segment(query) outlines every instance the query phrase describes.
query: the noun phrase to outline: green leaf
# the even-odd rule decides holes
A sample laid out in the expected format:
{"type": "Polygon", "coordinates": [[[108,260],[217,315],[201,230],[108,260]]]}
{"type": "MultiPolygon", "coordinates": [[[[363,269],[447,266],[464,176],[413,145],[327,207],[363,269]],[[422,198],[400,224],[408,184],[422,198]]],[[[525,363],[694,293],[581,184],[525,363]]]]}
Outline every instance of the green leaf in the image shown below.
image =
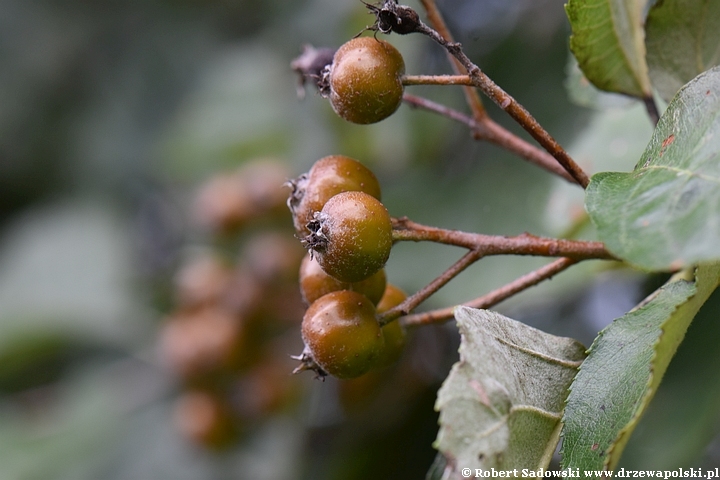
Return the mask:
{"type": "Polygon", "coordinates": [[[614,469],[629,438],[657,389],[668,365],[683,338],[688,327],[700,308],[720,282],[720,263],[698,266],[694,281],[685,279],[686,273],[677,275],[634,310],[616,320],[598,335],[572,386],[564,415],[562,462],[563,468],[578,468],[586,470],[614,469]]]}
{"type": "MultiPolygon", "coordinates": [[[[0,240],[0,355],[5,355],[5,349],[16,350],[16,342],[22,343],[26,337],[59,337],[74,342],[111,345],[124,348],[146,338],[152,325],[148,321],[151,317],[142,300],[131,288],[133,258],[128,234],[129,224],[113,210],[94,199],[60,202],[27,210],[23,216],[7,225],[5,234],[0,240]]],[[[0,376],[5,366],[0,364],[0,376]]]]}
{"type": "MultiPolygon", "coordinates": [[[[568,146],[568,151],[588,174],[612,170],[628,170],[634,165],[643,152],[653,132],[653,126],[647,120],[647,113],[643,105],[633,101],[630,107],[622,109],[614,108],[598,111],[590,119],[586,127],[568,146]]],[[[552,188],[550,200],[546,207],[545,219],[554,229],[551,233],[558,235],[574,225],[579,215],[585,215],[585,191],[557,177],[552,188]]],[[[587,228],[595,233],[594,228],[587,228]]]]}
{"type": "Polygon", "coordinates": [[[720,350],[716,347],[720,334],[720,324],[717,320],[720,309],[720,289],[716,289],[695,317],[683,341],[664,375],[662,383],[626,447],[619,466],[635,470],[659,469],[671,470],[680,466],[701,465],[703,454],[711,456],[713,449],[707,447],[720,431],[720,378],[717,374],[720,369],[720,350]]]}
{"type": "Polygon", "coordinates": [[[440,411],[440,428],[435,445],[445,456],[454,468],[538,469],[547,467],[559,439],[560,421],[569,386],[585,354],[585,348],[577,341],[548,334],[490,311],[457,307],[455,315],[462,337],[459,362],[454,365],[438,394],[436,409],[440,411]]]}
{"type": "Polygon", "coordinates": [[[698,77],[686,85],[669,105],[634,171],[630,173],[605,172],[593,176],[586,193],[586,208],[598,230],[599,237],[611,252],[629,262],[647,270],[661,270],[674,269],[720,258],[720,147],[720,67],[716,67],[698,77]]]}
{"type": "Polygon", "coordinates": [[[118,375],[118,369],[113,370],[110,376],[110,369],[93,367],[76,375],[69,377],[59,386],[47,407],[52,413],[40,409],[35,414],[37,418],[20,415],[5,402],[0,403],[0,464],[3,478],[14,479],[85,479],[98,478],[98,460],[102,459],[107,462],[127,424],[125,414],[132,401],[130,389],[121,387],[127,385],[126,376],[118,375]]]}
{"type": "Polygon", "coordinates": [[[683,85],[701,73],[714,66],[720,65],[720,2],[713,0],[661,0],[650,9],[646,24],[646,43],[649,74],[653,85],[667,103],[683,85]]]}
{"type": "Polygon", "coordinates": [[[570,38],[570,47],[586,77],[599,89],[644,98],[651,97],[651,89],[645,55],[643,20],[643,11],[647,0],[570,0],[566,5],[566,11],[572,27],[572,34],[570,38]]]}
{"type": "Polygon", "coordinates": [[[568,55],[568,61],[565,72],[566,76],[564,84],[569,98],[574,104],[596,110],[603,110],[615,108],[625,108],[637,103],[631,98],[621,94],[604,92],[595,87],[585,76],[579,66],[576,58],[572,55],[568,55]]]}
{"type": "Polygon", "coordinates": [[[213,59],[206,69],[205,77],[200,80],[196,91],[180,106],[161,143],[162,166],[175,178],[189,180],[208,175],[216,170],[237,166],[242,160],[256,156],[285,155],[292,144],[292,137],[297,131],[290,128],[289,105],[294,106],[298,104],[294,89],[287,87],[288,69],[287,61],[265,45],[245,44],[238,48],[229,50],[213,59]]]}

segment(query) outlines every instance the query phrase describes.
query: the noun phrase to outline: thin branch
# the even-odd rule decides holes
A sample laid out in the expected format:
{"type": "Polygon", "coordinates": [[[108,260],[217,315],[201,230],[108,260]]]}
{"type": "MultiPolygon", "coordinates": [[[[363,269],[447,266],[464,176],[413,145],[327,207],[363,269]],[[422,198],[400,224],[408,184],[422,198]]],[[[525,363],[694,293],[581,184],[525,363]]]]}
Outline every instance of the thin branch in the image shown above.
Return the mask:
{"type": "Polygon", "coordinates": [[[469,251],[453,265],[426,286],[414,294],[407,298],[399,305],[394,307],[378,316],[378,323],[383,326],[403,315],[405,315],[416,308],[420,304],[436,292],[469,266],[478,260],[483,256],[477,251],[469,251]]]}
{"type": "Polygon", "coordinates": [[[474,139],[487,141],[516,154],[534,164],[573,183],[578,183],[553,157],[543,150],[518,137],[495,122],[487,116],[478,122],[465,114],[446,106],[421,97],[405,93],[402,99],[410,106],[424,109],[444,116],[467,126],[471,129],[474,139]]]}
{"type": "Polygon", "coordinates": [[[561,177],[569,182],[585,187],[564,168],[558,163],[554,157],[547,152],[524,140],[514,134],[495,122],[490,117],[486,117],[481,123],[476,131],[477,136],[482,131],[482,139],[506,149],[535,164],[561,177]]]}
{"type": "Polygon", "coordinates": [[[393,241],[428,241],[467,248],[479,252],[481,256],[502,255],[514,255],[560,257],[569,257],[576,260],[593,259],[616,260],[614,256],[607,250],[602,242],[573,240],[539,237],[526,233],[513,237],[498,236],[444,229],[422,225],[411,221],[407,217],[393,220],[393,241]]]}
{"type": "Polygon", "coordinates": [[[465,62],[474,84],[523,127],[544,149],[550,153],[577,182],[585,189],[589,183],[589,177],[559,144],[539,123],[523,106],[496,84],[483,72],[469,60],[459,47],[449,47],[450,51],[454,52],[458,58],[465,62]]]}
{"type": "Polygon", "coordinates": [[[467,126],[474,131],[477,127],[478,123],[472,118],[466,114],[441,104],[425,98],[410,94],[404,92],[403,101],[411,107],[416,108],[421,108],[436,113],[463,124],[467,126]]]}
{"type": "MultiPolygon", "coordinates": [[[[427,25],[420,20],[418,15],[412,8],[405,5],[398,5],[396,0],[385,0],[380,7],[367,4],[369,9],[377,16],[376,23],[371,29],[385,33],[395,32],[400,34],[419,33],[426,35],[439,44],[462,65],[471,79],[474,86],[478,88],[522,126],[546,151],[552,155],[573,178],[585,189],[589,183],[589,177],[558,143],[539,123],[530,113],[511,96],[497,85],[472,62],[463,51],[461,45],[452,41],[433,0],[423,0],[423,4],[434,20],[442,25],[445,36],[427,25]]],[[[474,115],[478,121],[487,114],[483,111],[479,118],[473,110],[474,115]]]]}
{"type": "MultiPolygon", "coordinates": [[[[486,309],[491,307],[520,292],[538,284],[543,281],[550,278],[575,264],[577,260],[569,258],[560,258],[551,263],[525,275],[489,293],[464,304],[463,305],[473,308],[486,309]]],[[[418,326],[444,322],[453,318],[454,307],[407,315],[400,320],[404,326],[418,326]]]]}
{"type": "Polygon", "coordinates": [[[558,143],[522,105],[495,83],[476,65],[465,55],[460,44],[449,41],[439,33],[420,21],[416,31],[429,37],[442,46],[461,63],[472,80],[472,84],[478,88],[495,103],[504,110],[532,136],[549,153],[553,156],[574,179],[585,189],[589,183],[589,177],[558,143]]]}
{"type": "MultiPolygon", "coordinates": [[[[427,14],[428,20],[433,27],[449,42],[454,42],[452,35],[447,26],[434,0],[420,0],[427,14]]],[[[473,118],[480,120],[488,117],[477,90],[471,87],[465,87],[464,90],[466,100],[471,110],[473,118]]],[[[457,74],[467,73],[461,62],[448,52],[449,57],[452,65],[453,71],[457,74]]]]}
{"type": "Polygon", "coordinates": [[[404,75],[401,79],[403,85],[468,85],[472,86],[472,79],[467,75],[404,75]]]}

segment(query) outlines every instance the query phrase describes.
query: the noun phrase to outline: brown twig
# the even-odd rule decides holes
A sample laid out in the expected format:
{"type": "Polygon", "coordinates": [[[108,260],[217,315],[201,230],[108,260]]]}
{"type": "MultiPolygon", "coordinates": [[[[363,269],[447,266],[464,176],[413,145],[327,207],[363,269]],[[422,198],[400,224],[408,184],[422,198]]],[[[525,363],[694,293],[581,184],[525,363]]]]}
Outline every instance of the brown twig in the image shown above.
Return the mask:
{"type": "MultiPolygon", "coordinates": [[[[452,35],[447,26],[434,0],[420,0],[426,12],[430,24],[446,39],[450,42],[454,42],[452,35]]],[[[479,121],[488,117],[482,101],[475,88],[467,86],[464,89],[466,100],[471,110],[473,118],[479,121]]],[[[460,74],[467,73],[462,64],[448,52],[453,70],[456,74],[460,74]]]]}
{"type": "MultiPolygon", "coordinates": [[[[408,314],[419,305],[469,266],[485,256],[503,254],[563,257],[496,290],[467,304],[476,308],[486,308],[499,302],[556,274],[581,260],[596,259],[615,260],[601,242],[578,241],[538,237],[526,233],[515,237],[494,236],[443,229],[421,225],[404,218],[393,219],[393,241],[430,241],[470,249],[462,258],[426,286],[397,306],[378,316],[378,321],[381,326],[408,314]]],[[[403,323],[411,325],[444,321],[452,316],[451,308],[404,317],[403,323]]]]}
{"type": "MultiPolygon", "coordinates": [[[[522,105],[495,83],[476,65],[467,56],[459,43],[454,42],[433,0],[422,0],[430,22],[438,25],[439,31],[432,28],[422,22],[416,12],[410,7],[398,4],[391,0],[385,0],[381,7],[368,7],[378,16],[374,29],[385,33],[396,32],[401,34],[420,33],[429,37],[444,48],[453,59],[453,63],[456,73],[461,74],[461,70],[456,67],[458,62],[467,73],[472,85],[479,89],[518,123],[552,156],[574,180],[585,189],[589,183],[589,177],[560,145],[522,105]]],[[[487,115],[484,109],[478,113],[474,99],[466,93],[466,97],[473,111],[473,117],[480,125],[486,121],[487,115]]],[[[447,84],[449,78],[453,78],[453,84],[465,84],[460,75],[446,77],[443,84],[447,84]]]]}
{"type": "MultiPolygon", "coordinates": [[[[501,287],[473,300],[463,304],[471,308],[486,309],[491,307],[518,293],[554,276],[576,263],[577,260],[569,258],[560,258],[501,287]]],[[[453,318],[454,307],[407,315],[400,320],[404,326],[418,326],[444,322],[453,318]]]]}
{"type": "Polygon", "coordinates": [[[473,118],[464,113],[441,104],[425,98],[410,94],[404,92],[403,97],[403,101],[411,107],[416,108],[421,108],[441,115],[465,125],[474,131],[478,124],[473,118]]]}
{"type": "Polygon", "coordinates": [[[470,128],[475,139],[487,141],[514,153],[534,164],[573,183],[578,183],[551,155],[510,132],[486,116],[479,122],[463,113],[427,99],[406,93],[402,98],[408,105],[434,112],[464,124],[470,128]]]}
{"type": "Polygon", "coordinates": [[[378,322],[382,326],[411,311],[450,281],[469,266],[481,258],[483,256],[477,251],[472,250],[467,253],[448,269],[419,291],[409,297],[399,305],[389,310],[378,316],[378,322]]]}
{"type": "Polygon", "coordinates": [[[401,79],[403,85],[468,85],[472,86],[472,79],[467,75],[404,75],[401,79]]]}
{"type": "Polygon", "coordinates": [[[559,144],[539,123],[529,112],[510,95],[497,85],[468,58],[463,51],[460,44],[449,41],[436,31],[421,22],[416,31],[429,37],[441,45],[463,65],[471,79],[473,85],[478,88],[496,104],[505,111],[543,147],[549,154],[553,156],[572,177],[585,189],[589,183],[589,177],[559,144]]]}
{"type": "Polygon", "coordinates": [[[479,252],[481,257],[495,255],[515,255],[561,257],[568,257],[576,260],[593,259],[616,260],[614,256],[607,250],[602,242],[560,239],[540,237],[526,233],[512,237],[489,235],[437,228],[423,225],[413,222],[406,218],[393,219],[393,241],[428,241],[467,248],[479,252]]]}

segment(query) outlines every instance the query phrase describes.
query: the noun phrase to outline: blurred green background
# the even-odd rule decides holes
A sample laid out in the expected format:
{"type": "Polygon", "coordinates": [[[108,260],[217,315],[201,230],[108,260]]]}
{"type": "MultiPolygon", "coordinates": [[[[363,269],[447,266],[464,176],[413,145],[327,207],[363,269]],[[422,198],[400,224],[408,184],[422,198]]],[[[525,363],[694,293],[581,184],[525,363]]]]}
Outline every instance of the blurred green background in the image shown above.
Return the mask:
{"type": "MultiPolygon", "coordinates": [[[[403,107],[388,120],[369,126],[348,125],[334,115],[327,102],[309,89],[304,100],[297,99],[297,79],[288,66],[304,44],[337,47],[373,21],[359,0],[166,0],[87,2],[76,0],[0,0],[0,480],[63,479],[289,479],[422,478],[436,456],[431,446],[436,432],[435,393],[457,355],[457,334],[452,324],[415,331],[402,366],[384,376],[402,379],[352,408],[337,400],[344,387],[337,381],[316,382],[309,373],[300,376],[301,396],[290,405],[255,422],[230,450],[211,452],[180,436],[173,422],[173,403],[184,387],[158,360],[158,328],[175,307],[173,276],[190,250],[219,245],[196,229],[188,217],[194,192],[210,176],[264,156],[281,159],[292,177],[306,170],[320,157],[338,152],[361,160],[379,176],[389,212],[427,224],[486,233],[560,235],[573,225],[582,209],[582,192],[496,148],[472,141],[465,128],[427,113],[403,107]]],[[[651,126],[638,106],[583,97],[586,107],[572,103],[568,95],[568,32],[562,0],[438,0],[450,26],[475,62],[517,99],[590,171],[631,169],[650,136],[651,126]]],[[[629,446],[623,462],[633,469],[720,465],[720,349],[719,296],[714,296],[694,323],[654,403],[629,446]]],[[[556,334],[575,337],[589,345],[599,329],[629,309],[661,280],[589,262],[498,307],[502,313],[556,334]]],[[[544,260],[492,257],[470,268],[428,302],[428,307],[445,306],[472,299],[543,264],[544,260]]],[[[386,269],[391,282],[412,293],[460,258],[460,250],[436,245],[398,244],[386,269]]],[[[423,37],[389,37],[404,55],[408,73],[450,73],[443,51],[423,37]]],[[[415,86],[411,91],[465,111],[461,89],[415,86]]],[[[495,120],[524,136],[497,108],[487,106],[495,120]]],[[[236,252],[238,239],[222,248],[236,252]]]]}

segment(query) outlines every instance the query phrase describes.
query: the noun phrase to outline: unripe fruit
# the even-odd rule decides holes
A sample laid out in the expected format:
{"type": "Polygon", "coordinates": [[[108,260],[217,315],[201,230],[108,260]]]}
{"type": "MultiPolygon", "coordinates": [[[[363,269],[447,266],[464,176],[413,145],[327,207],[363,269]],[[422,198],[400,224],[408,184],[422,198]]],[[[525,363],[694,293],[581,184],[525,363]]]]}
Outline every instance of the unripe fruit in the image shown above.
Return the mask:
{"type": "Polygon", "coordinates": [[[382,269],[366,279],[355,283],[343,282],[331,276],[325,272],[317,261],[309,253],[303,260],[300,267],[300,287],[303,298],[308,305],[312,303],[319,298],[334,291],[345,290],[351,290],[363,294],[375,304],[379,302],[385,292],[386,284],[386,277],[385,270],[382,269]]]}
{"type": "Polygon", "coordinates": [[[206,448],[215,449],[223,449],[233,444],[237,437],[237,431],[236,420],[230,407],[224,399],[218,394],[200,390],[184,392],[175,405],[173,419],[176,426],[184,436],[206,448]]]}
{"type": "Polygon", "coordinates": [[[369,124],[379,122],[394,113],[402,102],[403,92],[402,77],[405,71],[405,64],[400,52],[387,42],[371,37],[359,37],[346,42],[335,54],[330,70],[329,80],[330,86],[330,101],[333,108],[338,115],[348,121],[359,124],[369,124]]]}
{"type": "MultiPolygon", "coordinates": [[[[388,366],[396,362],[400,357],[404,349],[406,341],[406,332],[398,320],[395,320],[382,327],[382,331],[385,342],[385,347],[378,363],[380,367],[388,366]]],[[[402,303],[407,297],[405,293],[394,285],[388,284],[386,288],[385,293],[377,307],[377,312],[382,313],[402,303]]]]}
{"type": "Polygon", "coordinates": [[[327,373],[340,378],[355,378],[376,367],[384,346],[384,340],[381,329],[375,317],[375,308],[368,298],[353,291],[337,291],[326,295],[315,301],[308,309],[303,319],[301,331],[303,340],[315,363],[327,373]]]}
{"type": "Polygon", "coordinates": [[[174,279],[176,296],[180,305],[186,308],[191,308],[210,305],[219,303],[226,293],[232,278],[232,268],[216,255],[209,253],[203,253],[184,263],[174,279]]]}
{"type": "Polygon", "coordinates": [[[193,218],[196,224],[218,234],[234,233],[252,220],[282,211],[287,192],[283,185],[289,175],[286,166],[278,160],[270,159],[257,159],[244,164],[234,171],[222,173],[211,178],[202,185],[194,201],[193,208],[193,218]]]}
{"type": "Polygon", "coordinates": [[[230,172],[217,175],[205,182],[201,187],[194,200],[192,216],[194,223],[215,233],[227,233],[235,231],[244,226],[253,215],[253,204],[249,192],[244,187],[243,177],[237,172],[230,172]]]}
{"type": "Polygon", "coordinates": [[[315,163],[307,174],[302,175],[291,183],[293,190],[288,200],[288,205],[293,215],[293,220],[296,231],[301,238],[310,233],[306,226],[312,220],[315,213],[321,211],[326,202],[336,194],[348,191],[362,191],[380,200],[381,192],[379,183],[372,171],[354,159],[341,155],[330,155],[322,158],[315,163]]]}
{"type": "Polygon", "coordinates": [[[160,330],[160,351],[163,362],[183,379],[188,381],[197,380],[231,371],[239,365],[244,355],[244,343],[245,333],[240,319],[223,308],[207,307],[200,310],[176,313],[160,330]]]}
{"type": "Polygon", "coordinates": [[[344,282],[359,282],[373,275],[384,266],[388,259],[392,246],[392,223],[389,213],[382,203],[373,197],[362,192],[344,192],[331,198],[308,226],[312,233],[305,240],[306,245],[313,250],[318,262],[326,273],[344,282]]]}

